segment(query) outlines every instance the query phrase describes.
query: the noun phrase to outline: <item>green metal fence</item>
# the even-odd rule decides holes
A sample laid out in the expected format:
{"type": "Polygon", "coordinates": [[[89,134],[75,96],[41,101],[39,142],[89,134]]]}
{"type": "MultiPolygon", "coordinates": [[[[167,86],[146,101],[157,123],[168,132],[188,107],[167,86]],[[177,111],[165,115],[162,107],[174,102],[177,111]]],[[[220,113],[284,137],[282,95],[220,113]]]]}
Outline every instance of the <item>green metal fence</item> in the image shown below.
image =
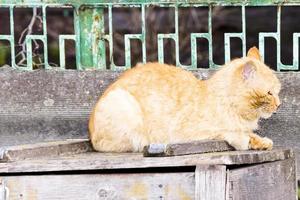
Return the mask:
{"type": "Polygon", "coordinates": [[[74,18],[75,34],[71,35],[59,35],[59,41],[60,61],[59,68],[65,69],[65,40],[71,40],[75,41],[76,47],[76,61],[77,69],[81,70],[90,68],[103,69],[110,69],[114,70],[131,68],[130,40],[140,40],[142,44],[142,61],[146,63],[146,36],[147,32],[146,27],[145,9],[150,6],[170,7],[174,8],[175,16],[175,32],[166,34],[157,34],[158,56],[158,62],[164,62],[164,39],[170,39],[175,40],[176,65],[188,69],[197,69],[197,38],[205,38],[208,42],[209,68],[215,68],[219,66],[213,62],[212,33],[212,8],[215,6],[237,6],[241,7],[242,13],[242,31],[239,33],[225,33],[224,38],[225,58],[225,62],[230,61],[230,39],[235,38],[239,38],[242,42],[242,52],[245,57],[246,51],[246,19],[245,14],[247,6],[277,6],[277,28],[276,32],[259,32],[259,48],[262,56],[264,57],[264,49],[265,38],[272,38],[276,40],[277,46],[277,70],[298,70],[299,66],[298,50],[299,52],[298,40],[300,33],[293,33],[293,61],[292,65],[286,65],[281,62],[281,10],[282,6],[300,5],[300,0],[201,0],[102,0],[0,0],[0,7],[8,8],[10,13],[10,35],[0,35],[0,40],[4,40],[9,41],[11,48],[11,53],[12,67],[18,69],[29,70],[33,70],[32,51],[32,42],[36,40],[42,41],[44,48],[44,66],[47,70],[53,68],[48,62],[46,7],[72,7],[74,11],[74,18]],[[137,34],[125,34],[124,40],[125,46],[125,66],[116,66],[113,60],[113,26],[112,21],[113,15],[111,10],[115,7],[138,7],[141,11],[141,33],[137,34]],[[18,7],[42,8],[43,35],[27,35],[25,39],[26,47],[27,66],[23,67],[17,65],[15,61],[16,53],[14,47],[16,42],[14,36],[14,8],[18,7]],[[182,7],[208,7],[208,32],[204,33],[191,33],[190,44],[191,42],[191,65],[184,65],[180,63],[179,54],[179,9],[182,7]],[[104,9],[108,9],[108,22],[109,32],[105,33],[104,9]],[[107,66],[105,42],[109,42],[110,66],[107,66]]]}

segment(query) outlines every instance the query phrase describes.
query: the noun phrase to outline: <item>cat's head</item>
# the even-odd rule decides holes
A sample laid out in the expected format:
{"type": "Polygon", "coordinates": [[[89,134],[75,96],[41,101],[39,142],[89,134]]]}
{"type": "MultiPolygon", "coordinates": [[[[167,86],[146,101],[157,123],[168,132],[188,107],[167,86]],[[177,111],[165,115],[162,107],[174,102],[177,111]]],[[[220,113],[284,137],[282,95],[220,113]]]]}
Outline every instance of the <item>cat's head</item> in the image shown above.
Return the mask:
{"type": "MultiPolygon", "coordinates": [[[[281,103],[279,98],[279,94],[281,87],[281,85],[273,70],[264,64],[259,53],[259,50],[255,47],[253,47],[249,50],[246,58],[239,59],[238,65],[235,70],[236,83],[236,84],[240,84],[238,88],[242,99],[238,100],[243,101],[243,105],[248,107],[248,112],[243,113],[250,115],[254,113],[256,114],[256,117],[269,118],[273,113],[277,111],[281,103]]],[[[251,116],[244,116],[247,117],[251,118],[251,116]]]]}

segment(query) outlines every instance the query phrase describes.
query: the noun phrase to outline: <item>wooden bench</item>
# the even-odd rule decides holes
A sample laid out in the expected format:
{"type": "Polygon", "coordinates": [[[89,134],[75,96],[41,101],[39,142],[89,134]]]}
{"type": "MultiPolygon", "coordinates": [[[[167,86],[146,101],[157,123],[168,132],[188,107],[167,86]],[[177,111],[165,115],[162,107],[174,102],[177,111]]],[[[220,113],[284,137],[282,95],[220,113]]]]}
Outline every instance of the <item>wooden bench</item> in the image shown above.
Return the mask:
{"type": "Polygon", "coordinates": [[[89,141],[83,140],[70,140],[61,142],[53,142],[30,145],[25,145],[3,149],[2,158],[0,165],[0,199],[70,199],[74,200],[91,199],[169,199],[226,200],[235,199],[246,200],[250,199],[269,200],[291,200],[296,198],[296,187],[295,160],[293,152],[288,149],[275,149],[271,151],[234,151],[163,157],[144,157],[138,153],[106,153],[92,152],[89,141]]]}
{"type": "MultiPolygon", "coordinates": [[[[282,106],[278,113],[270,119],[261,122],[260,133],[269,137],[275,141],[275,146],[283,146],[272,151],[248,151],[240,152],[236,151],[157,158],[150,158],[144,157],[140,154],[108,154],[79,151],[72,155],[62,155],[58,153],[50,156],[38,156],[31,158],[24,156],[15,160],[3,159],[0,168],[2,184],[0,188],[0,199],[5,199],[8,194],[10,199],[123,199],[214,199],[272,199],[284,200],[295,199],[296,190],[295,156],[299,155],[300,146],[299,99],[300,77],[299,73],[287,72],[277,73],[283,85],[281,94],[282,106]],[[295,154],[289,148],[295,149],[295,154]]],[[[9,67],[1,67],[0,72],[0,146],[4,147],[49,141],[87,138],[87,123],[89,114],[93,105],[106,87],[119,76],[120,72],[104,71],[77,71],[73,70],[59,71],[36,70],[29,72],[14,70],[9,67]]],[[[207,79],[213,71],[196,70],[195,75],[201,79],[207,79]]]]}

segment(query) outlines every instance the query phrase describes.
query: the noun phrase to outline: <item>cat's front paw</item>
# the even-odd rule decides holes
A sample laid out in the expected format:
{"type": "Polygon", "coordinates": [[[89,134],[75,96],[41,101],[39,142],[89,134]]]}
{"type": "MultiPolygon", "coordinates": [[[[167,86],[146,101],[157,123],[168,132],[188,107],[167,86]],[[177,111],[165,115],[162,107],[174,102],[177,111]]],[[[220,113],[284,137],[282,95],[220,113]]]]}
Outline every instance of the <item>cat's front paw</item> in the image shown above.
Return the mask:
{"type": "Polygon", "coordinates": [[[273,141],[270,139],[266,137],[262,138],[258,136],[254,137],[250,137],[250,149],[257,150],[271,150],[273,147],[273,141]]]}

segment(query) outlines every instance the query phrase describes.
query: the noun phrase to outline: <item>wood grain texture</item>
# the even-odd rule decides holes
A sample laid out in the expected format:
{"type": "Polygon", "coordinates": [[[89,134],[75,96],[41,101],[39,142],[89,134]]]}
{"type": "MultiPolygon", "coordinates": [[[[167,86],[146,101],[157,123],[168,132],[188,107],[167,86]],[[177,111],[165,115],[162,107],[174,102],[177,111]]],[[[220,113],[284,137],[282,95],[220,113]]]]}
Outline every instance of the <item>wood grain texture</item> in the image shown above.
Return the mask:
{"type": "Polygon", "coordinates": [[[71,155],[76,154],[93,151],[90,141],[87,139],[70,139],[68,140],[51,142],[47,142],[21,145],[5,147],[0,149],[0,162],[6,162],[10,161],[21,160],[31,158],[46,157],[66,155],[71,155]]]}
{"type": "MultiPolygon", "coordinates": [[[[102,71],[84,71],[68,70],[64,71],[46,70],[38,70],[30,72],[18,71],[8,67],[1,67],[0,70],[0,133],[0,146],[5,146],[38,142],[59,140],[73,138],[87,138],[87,124],[89,114],[93,106],[106,87],[120,75],[120,72],[102,71]]],[[[300,152],[300,134],[298,134],[300,129],[300,72],[281,72],[277,74],[282,84],[282,90],[280,94],[282,105],[277,114],[266,120],[262,120],[258,131],[260,135],[269,137],[274,140],[274,144],[290,148],[295,148],[296,152],[300,152]]],[[[205,79],[209,78],[213,71],[201,70],[192,71],[199,79],[205,79]]],[[[298,158],[300,167],[300,155],[298,158]]]]}
{"type": "Polygon", "coordinates": [[[225,200],[226,186],[226,166],[222,165],[212,165],[206,166],[202,165],[198,165],[196,168],[195,175],[195,200],[225,200]]]}
{"type": "Polygon", "coordinates": [[[189,200],[194,199],[194,172],[186,172],[184,173],[164,173],[160,174],[156,173],[134,174],[93,174],[71,175],[50,175],[28,176],[16,176],[0,177],[1,181],[5,184],[9,191],[9,200],[15,200],[23,199],[32,200],[95,200],[145,200],[149,199],[157,200],[162,199],[183,200],[181,199],[189,200]]]}
{"type": "Polygon", "coordinates": [[[165,144],[167,145],[159,144],[151,144],[147,146],[144,147],[143,151],[143,155],[146,157],[168,156],[174,156],[185,155],[201,153],[217,152],[234,150],[234,148],[229,145],[226,141],[216,140],[203,140],[199,141],[195,141],[183,143],[165,144]]]}
{"type": "Polygon", "coordinates": [[[197,154],[169,157],[143,157],[143,155],[138,153],[106,153],[92,152],[66,156],[49,157],[16,161],[4,163],[0,163],[0,173],[4,174],[9,173],[39,172],[60,171],[83,170],[94,170],[117,169],[130,169],[164,167],[178,167],[204,165],[230,165],[251,164],[268,162],[287,159],[294,156],[293,151],[286,149],[277,149],[270,151],[240,151],[220,152],[201,154],[197,154]]]}
{"type": "Polygon", "coordinates": [[[296,186],[295,162],[294,158],[293,158],[282,161],[274,162],[257,165],[230,170],[228,174],[228,189],[227,200],[266,200],[293,200],[297,199],[296,186]]]}

